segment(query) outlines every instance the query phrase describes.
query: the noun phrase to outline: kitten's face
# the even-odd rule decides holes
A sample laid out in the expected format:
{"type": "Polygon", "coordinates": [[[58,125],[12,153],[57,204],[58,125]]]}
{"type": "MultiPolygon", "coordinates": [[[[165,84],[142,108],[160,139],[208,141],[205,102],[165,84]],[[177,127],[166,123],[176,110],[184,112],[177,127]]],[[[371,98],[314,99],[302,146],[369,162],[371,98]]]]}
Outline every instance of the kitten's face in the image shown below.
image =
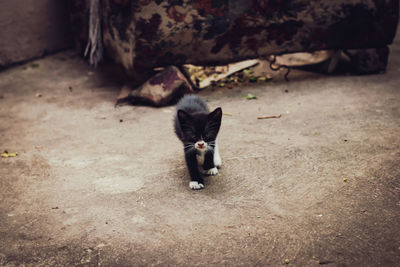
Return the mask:
{"type": "Polygon", "coordinates": [[[184,140],[185,150],[190,149],[195,149],[201,152],[215,146],[215,141],[221,124],[222,112],[222,108],[217,108],[212,112],[208,114],[203,113],[199,113],[189,114],[182,110],[178,110],[178,118],[183,134],[184,140]]]}

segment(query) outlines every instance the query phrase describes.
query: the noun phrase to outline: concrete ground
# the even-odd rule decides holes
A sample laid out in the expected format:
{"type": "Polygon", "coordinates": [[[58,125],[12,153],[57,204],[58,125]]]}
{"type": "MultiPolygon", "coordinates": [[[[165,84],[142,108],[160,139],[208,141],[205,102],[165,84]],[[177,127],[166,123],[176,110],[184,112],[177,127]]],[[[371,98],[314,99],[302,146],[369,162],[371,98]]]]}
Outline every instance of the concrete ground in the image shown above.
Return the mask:
{"type": "Polygon", "coordinates": [[[223,164],[219,174],[206,179],[206,189],[198,191],[188,189],[189,177],[185,167],[181,144],[173,133],[172,122],[174,107],[157,108],[128,106],[113,108],[120,86],[89,67],[70,50],[35,61],[36,65],[17,66],[0,73],[0,150],[19,153],[17,157],[0,159],[0,266],[128,265],[281,266],[289,259],[289,266],[400,266],[400,38],[391,47],[390,60],[386,74],[363,76],[327,76],[294,71],[289,83],[277,78],[270,83],[241,86],[233,89],[206,90],[200,93],[212,108],[220,106],[233,116],[224,116],[219,141],[223,164]],[[259,115],[280,115],[279,119],[256,120],[259,115]],[[245,100],[247,92],[258,96],[257,100],[245,100]]]}

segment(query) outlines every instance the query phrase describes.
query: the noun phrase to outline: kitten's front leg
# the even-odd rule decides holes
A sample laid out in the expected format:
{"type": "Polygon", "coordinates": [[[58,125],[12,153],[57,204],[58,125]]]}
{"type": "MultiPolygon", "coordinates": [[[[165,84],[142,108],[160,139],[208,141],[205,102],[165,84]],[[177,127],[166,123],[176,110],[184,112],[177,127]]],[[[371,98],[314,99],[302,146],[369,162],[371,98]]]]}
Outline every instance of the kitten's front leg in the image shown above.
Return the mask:
{"type": "Polygon", "coordinates": [[[217,141],[215,142],[214,155],[214,165],[218,168],[220,168],[222,164],[222,160],[219,153],[219,149],[217,141]]]}
{"type": "Polygon", "coordinates": [[[210,150],[205,153],[205,157],[203,166],[204,172],[202,172],[206,175],[215,175],[218,173],[218,169],[215,167],[214,162],[214,154],[212,150],[210,150]]]}
{"type": "Polygon", "coordinates": [[[203,178],[200,173],[198,167],[196,155],[196,151],[193,152],[187,152],[185,153],[185,157],[187,165],[191,179],[191,182],[189,183],[189,187],[194,190],[198,190],[204,188],[203,178]]]}

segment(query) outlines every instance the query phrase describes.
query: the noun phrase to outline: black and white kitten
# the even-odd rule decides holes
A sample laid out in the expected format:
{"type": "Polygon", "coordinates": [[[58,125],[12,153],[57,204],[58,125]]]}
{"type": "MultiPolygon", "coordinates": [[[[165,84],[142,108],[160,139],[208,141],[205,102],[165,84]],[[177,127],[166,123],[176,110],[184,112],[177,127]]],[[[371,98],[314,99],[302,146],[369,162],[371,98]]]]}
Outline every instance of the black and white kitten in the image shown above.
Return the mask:
{"type": "Polygon", "coordinates": [[[217,108],[211,112],[203,99],[195,95],[186,95],[177,103],[177,111],[174,118],[174,124],[175,132],[184,145],[184,151],[187,167],[189,171],[191,179],[189,186],[192,189],[196,190],[204,188],[204,186],[202,174],[209,175],[216,175],[222,163],[219,153],[216,139],[220,128],[222,116],[222,108],[217,108]]]}

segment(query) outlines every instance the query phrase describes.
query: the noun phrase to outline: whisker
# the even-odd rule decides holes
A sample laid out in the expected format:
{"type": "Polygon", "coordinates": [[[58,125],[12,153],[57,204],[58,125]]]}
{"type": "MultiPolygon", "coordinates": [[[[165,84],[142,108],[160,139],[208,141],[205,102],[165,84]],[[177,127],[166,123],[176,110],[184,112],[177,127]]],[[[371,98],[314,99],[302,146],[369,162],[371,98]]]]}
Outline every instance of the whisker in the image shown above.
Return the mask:
{"type": "Polygon", "coordinates": [[[194,147],[190,147],[192,148],[184,148],[184,151],[187,152],[194,150],[194,147]]]}

